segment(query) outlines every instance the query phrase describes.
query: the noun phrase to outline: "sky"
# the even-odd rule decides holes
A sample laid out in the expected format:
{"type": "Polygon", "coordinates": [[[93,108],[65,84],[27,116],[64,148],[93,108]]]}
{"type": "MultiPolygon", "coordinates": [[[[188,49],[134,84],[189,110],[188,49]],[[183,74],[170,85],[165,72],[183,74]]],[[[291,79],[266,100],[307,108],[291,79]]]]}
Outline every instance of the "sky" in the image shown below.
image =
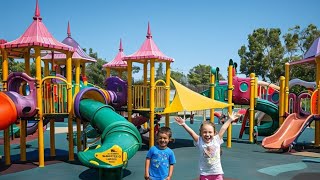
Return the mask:
{"type": "MultiPolygon", "coordinates": [[[[46,27],[55,38],[60,41],[67,37],[67,25],[69,20],[72,38],[78,42],[82,48],[92,48],[94,52],[98,52],[98,57],[111,62],[118,52],[120,37],[122,40],[123,48],[126,55],[132,54],[138,50],[146,38],[147,26],[149,21],[153,38],[159,49],[166,55],[175,59],[171,66],[172,70],[181,72],[187,75],[191,68],[200,64],[219,67],[221,74],[226,78],[229,59],[239,64],[238,51],[242,45],[247,45],[247,38],[256,28],[280,28],[283,35],[291,28],[297,25],[305,29],[309,24],[313,24],[320,28],[320,17],[319,13],[320,1],[316,0],[213,0],[89,0],[39,0],[40,14],[46,27]]],[[[0,2],[1,14],[0,39],[11,41],[21,36],[33,21],[36,0],[3,0],[0,2]]],[[[136,78],[142,75],[137,73],[136,78]]]]}

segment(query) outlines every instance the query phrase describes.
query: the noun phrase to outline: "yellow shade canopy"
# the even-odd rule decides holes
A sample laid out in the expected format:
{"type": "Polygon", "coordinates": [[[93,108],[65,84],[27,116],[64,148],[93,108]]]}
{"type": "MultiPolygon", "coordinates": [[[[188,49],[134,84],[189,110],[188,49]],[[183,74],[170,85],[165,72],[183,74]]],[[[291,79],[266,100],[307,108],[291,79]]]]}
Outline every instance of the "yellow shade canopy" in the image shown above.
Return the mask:
{"type": "Polygon", "coordinates": [[[177,112],[190,111],[203,110],[208,109],[225,108],[229,106],[232,106],[234,104],[229,104],[211,99],[191,90],[171,78],[171,80],[176,89],[175,95],[173,100],[169,107],[165,108],[164,113],[163,111],[164,114],[169,113],[177,112]]]}

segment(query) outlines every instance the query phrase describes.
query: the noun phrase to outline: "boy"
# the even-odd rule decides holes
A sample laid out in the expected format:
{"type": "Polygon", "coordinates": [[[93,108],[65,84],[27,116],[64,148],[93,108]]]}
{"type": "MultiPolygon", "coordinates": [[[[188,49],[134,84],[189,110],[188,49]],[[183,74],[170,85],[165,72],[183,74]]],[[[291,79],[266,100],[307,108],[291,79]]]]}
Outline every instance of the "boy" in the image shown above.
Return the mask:
{"type": "Polygon", "coordinates": [[[168,127],[161,127],[157,133],[157,140],[156,138],[157,145],[150,148],[150,150],[148,151],[145,163],[145,180],[171,180],[173,172],[174,166],[176,162],[175,158],[174,153],[168,146],[169,141],[171,140],[172,134],[171,129],[168,127]]]}

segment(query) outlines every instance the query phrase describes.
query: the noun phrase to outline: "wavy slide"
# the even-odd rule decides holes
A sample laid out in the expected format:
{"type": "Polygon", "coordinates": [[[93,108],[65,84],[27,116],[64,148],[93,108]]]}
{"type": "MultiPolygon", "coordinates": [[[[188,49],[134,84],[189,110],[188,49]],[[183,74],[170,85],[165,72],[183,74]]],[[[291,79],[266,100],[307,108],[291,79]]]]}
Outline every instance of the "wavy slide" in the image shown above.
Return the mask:
{"type": "Polygon", "coordinates": [[[262,146],[267,149],[275,149],[279,150],[281,149],[285,150],[289,148],[292,143],[296,140],[308,125],[310,123],[314,120],[314,115],[311,115],[307,117],[299,117],[297,113],[294,113],[289,115],[281,126],[276,133],[268,137],[265,137],[262,142],[262,146]]]}
{"type": "Polygon", "coordinates": [[[263,112],[271,117],[271,120],[268,122],[264,123],[259,126],[258,127],[258,134],[264,136],[272,134],[279,126],[279,109],[277,105],[269,101],[261,99],[257,99],[257,103],[255,107],[256,110],[263,112]]]}
{"type": "Polygon", "coordinates": [[[114,111],[113,107],[105,104],[106,100],[105,95],[98,88],[86,88],[79,92],[76,97],[74,105],[76,115],[83,120],[89,122],[101,135],[101,145],[92,146],[83,151],[78,153],[79,160],[86,166],[95,168],[99,168],[100,175],[106,179],[121,179],[122,174],[122,170],[126,165],[127,161],[134,156],[136,152],[140,149],[142,140],[140,134],[135,126],[120,115],[114,111]]]}
{"type": "MultiPolygon", "coordinates": [[[[275,104],[269,101],[262,99],[257,99],[257,104],[256,102],[255,110],[261,111],[262,112],[270,116],[271,118],[271,120],[262,124],[259,126],[258,127],[258,134],[261,136],[268,136],[272,134],[279,126],[279,120],[278,122],[279,117],[278,106],[275,104]]],[[[242,136],[245,130],[246,122],[248,120],[249,116],[249,109],[243,119],[242,126],[240,131],[239,138],[242,138],[242,136]]]]}

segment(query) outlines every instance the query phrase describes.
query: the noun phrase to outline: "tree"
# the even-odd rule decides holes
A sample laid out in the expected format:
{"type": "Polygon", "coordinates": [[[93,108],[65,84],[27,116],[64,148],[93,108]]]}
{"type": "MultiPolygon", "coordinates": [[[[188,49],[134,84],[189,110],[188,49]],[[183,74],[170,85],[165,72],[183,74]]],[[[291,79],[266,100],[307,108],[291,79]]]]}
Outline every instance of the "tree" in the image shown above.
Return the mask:
{"type": "Polygon", "coordinates": [[[91,63],[87,65],[86,70],[86,74],[89,82],[93,84],[102,88],[104,87],[105,74],[107,74],[102,66],[107,62],[103,60],[99,58],[98,58],[96,63],[91,63]]]}
{"type": "Polygon", "coordinates": [[[200,64],[196,66],[189,70],[189,72],[187,76],[188,78],[188,82],[189,84],[194,86],[201,85],[209,84],[210,82],[210,78],[211,66],[207,65],[202,65],[200,64]]]}
{"type": "MultiPolygon", "coordinates": [[[[308,28],[301,29],[298,25],[291,28],[282,36],[284,44],[282,47],[280,37],[281,31],[278,29],[265,29],[261,28],[254,30],[252,34],[248,35],[248,46],[243,45],[238,51],[240,59],[240,72],[248,75],[253,72],[264,80],[267,78],[273,83],[278,83],[279,77],[284,75],[284,64],[287,62],[291,62],[299,60],[303,58],[303,56],[316,38],[320,36],[320,32],[315,25],[311,24],[306,27],[308,28]]],[[[290,78],[299,78],[308,81],[314,81],[315,77],[315,66],[297,65],[290,68],[290,78]]]]}
{"type": "Polygon", "coordinates": [[[219,80],[223,80],[222,81],[226,80],[219,71],[218,77],[219,75],[219,80]]]}
{"type": "Polygon", "coordinates": [[[183,85],[186,85],[187,84],[187,80],[186,76],[182,73],[177,71],[171,71],[171,78],[172,78],[183,85]]]}
{"type": "MultiPolygon", "coordinates": [[[[21,61],[13,59],[15,58],[8,58],[9,64],[8,66],[9,70],[9,75],[12,72],[25,72],[25,63],[21,61]]],[[[35,75],[35,63],[32,61],[30,66],[31,76],[34,77],[35,75]]],[[[0,72],[2,73],[2,57],[0,57],[0,72]]],[[[0,80],[2,79],[2,75],[1,73],[0,76],[0,80]]]]}
{"type": "Polygon", "coordinates": [[[260,76],[265,82],[268,77],[271,82],[277,82],[279,77],[278,71],[279,67],[284,63],[280,62],[283,58],[284,53],[284,49],[282,46],[280,38],[281,32],[279,28],[275,28],[267,29],[263,28],[259,28],[255,30],[254,29],[253,33],[248,35],[248,48],[244,44],[238,51],[240,58],[240,72],[249,76],[250,73],[254,73],[258,76],[260,76]]]}
{"type": "MultiPolygon", "coordinates": [[[[105,75],[106,73],[104,68],[102,67],[107,61],[98,57],[98,53],[97,52],[93,52],[93,48],[89,48],[89,53],[87,54],[91,57],[96,59],[97,61],[96,63],[92,63],[86,66],[86,73],[89,82],[100,87],[104,87],[105,75]]],[[[137,73],[140,71],[140,67],[136,66],[133,66],[132,69],[132,74],[137,73]]],[[[111,75],[116,76],[118,76],[118,74],[116,71],[112,70],[111,71],[111,75]]],[[[127,74],[123,74],[123,79],[126,80],[127,80],[127,74]]],[[[82,49],[86,52],[86,48],[82,49]]]]}
{"type": "MultiPolygon", "coordinates": [[[[289,29],[287,33],[283,36],[285,44],[286,60],[287,62],[291,62],[303,59],[303,56],[311,46],[315,39],[319,37],[320,36],[320,32],[315,25],[311,24],[306,27],[308,28],[301,29],[298,25],[294,27],[289,29]]],[[[305,65],[297,65],[290,67],[291,71],[290,72],[290,77],[293,78],[298,78],[307,81],[311,82],[315,80],[315,72],[316,68],[315,65],[309,65],[303,64],[305,65]]]]}
{"type": "Polygon", "coordinates": [[[163,71],[163,64],[161,63],[159,63],[159,65],[156,71],[156,80],[160,79],[164,80],[165,78],[163,71]]]}
{"type": "MultiPolygon", "coordinates": [[[[96,59],[98,61],[95,63],[91,63],[86,66],[86,75],[88,79],[88,83],[89,82],[102,88],[104,87],[104,83],[105,77],[106,72],[104,72],[104,68],[102,67],[106,62],[106,61],[98,57],[98,53],[97,52],[93,52],[92,48],[89,48],[89,56],[96,59]]],[[[86,52],[86,49],[83,50],[86,52]]]]}

